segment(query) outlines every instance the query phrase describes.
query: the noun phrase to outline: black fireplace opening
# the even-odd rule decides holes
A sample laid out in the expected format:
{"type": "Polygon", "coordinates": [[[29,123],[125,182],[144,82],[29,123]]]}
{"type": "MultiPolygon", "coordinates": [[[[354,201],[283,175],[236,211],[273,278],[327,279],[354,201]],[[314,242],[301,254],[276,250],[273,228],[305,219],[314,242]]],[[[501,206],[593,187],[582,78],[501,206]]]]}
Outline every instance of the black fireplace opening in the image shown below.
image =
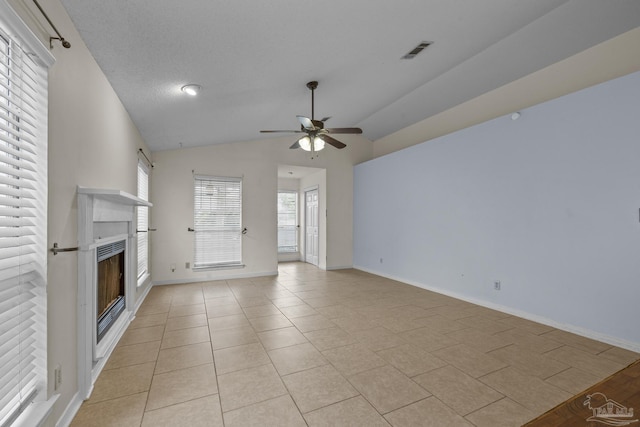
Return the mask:
{"type": "Polygon", "coordinates": [[[124,240],[101,246],[97,250],[97,263],[98,269],[96,300],[96,314],[97,342],[99,342],[114,323],[125,308],[125,255],[126,243],[124,240]]]}

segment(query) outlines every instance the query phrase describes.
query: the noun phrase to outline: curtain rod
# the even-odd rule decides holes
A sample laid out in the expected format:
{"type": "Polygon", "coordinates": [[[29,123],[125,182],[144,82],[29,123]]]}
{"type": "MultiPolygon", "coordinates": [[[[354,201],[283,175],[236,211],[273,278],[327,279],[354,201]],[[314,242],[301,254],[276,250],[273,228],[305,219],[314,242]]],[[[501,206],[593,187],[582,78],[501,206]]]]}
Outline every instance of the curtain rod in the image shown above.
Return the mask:
{"type": "Polygon", "coordinates": [[[139,148],[138,153],[141,153],[147,161],[150,167],[152,168],[156,167],[154,165],[142,149],[143,148],[139,148]]]}
{"type": "Polygon", "coordinates": [[[57,35],[59,37],[50,37],[50,48],[52,48],[52,41],[55,40],[59,40],[64,48],[70,48],[71,44],[67,41],[62,36],[55,26],[44,11],[40,5],[37,0],[33,0],[35,4],[45,18],[49,24],[53,29],[57,35]]]}

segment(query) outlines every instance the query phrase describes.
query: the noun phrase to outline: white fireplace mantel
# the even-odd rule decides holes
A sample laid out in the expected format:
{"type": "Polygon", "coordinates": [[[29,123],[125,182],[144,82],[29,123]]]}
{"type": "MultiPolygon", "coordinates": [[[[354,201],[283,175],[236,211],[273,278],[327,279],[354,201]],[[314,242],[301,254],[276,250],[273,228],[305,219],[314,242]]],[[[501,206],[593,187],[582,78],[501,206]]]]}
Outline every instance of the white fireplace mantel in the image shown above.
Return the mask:
{"type": "Polygon", "coordinates": [[[133,318],[135,304],[137,252],[137,241],[135,208],[139,206],[152,207],[151,203],[121,190],[90,188],[78,186],[77,191],[78,215],[78,345],[78,384],[80,396],[84,399],[89,397],[94,383],[118,341],[133,318]],[[96,329],[96,298],[97,274],[96,249],[101,245],[120,240],[126,240],[125,277],[125,309],[98,344],[96,329]]]}
{"type": "Polygon", "coordinates": [[[141,206],[152,206],[151,203],[140,198],[120,190],[106,189],[90,188],[78,186],[77,191],[78,194],[84,194],[93,196],[95,200],[103,200],[122,205],[141,206]]]}

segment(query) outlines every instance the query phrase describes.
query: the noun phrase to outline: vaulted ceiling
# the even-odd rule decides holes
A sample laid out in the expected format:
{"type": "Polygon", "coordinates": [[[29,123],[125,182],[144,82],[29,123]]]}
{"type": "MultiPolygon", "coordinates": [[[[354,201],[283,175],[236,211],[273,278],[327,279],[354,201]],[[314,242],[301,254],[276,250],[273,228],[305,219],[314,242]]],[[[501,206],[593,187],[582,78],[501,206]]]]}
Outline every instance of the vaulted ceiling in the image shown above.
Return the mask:
{"type": "Polygon", "coordinates": [[[360,126],[368,139],[375,140],[543,68],[640,25],[640,0],[392,0],[275,0],[271,1],[137,0],[61,0],[89,48],[152,151],[259,139],[271,136],[258,133],[262,129],[297,129],[296,115],[311,116],[310,93],[305,84],[312,79],[320,82],[315,94],[315,118],[330,116],[330,127],[360,126]],[[434,43],[413,59],[401,59],[423,40],[434,43]],[[187,97],[179,88],[192,82],[203,87],[198,97],[187,97]]]}

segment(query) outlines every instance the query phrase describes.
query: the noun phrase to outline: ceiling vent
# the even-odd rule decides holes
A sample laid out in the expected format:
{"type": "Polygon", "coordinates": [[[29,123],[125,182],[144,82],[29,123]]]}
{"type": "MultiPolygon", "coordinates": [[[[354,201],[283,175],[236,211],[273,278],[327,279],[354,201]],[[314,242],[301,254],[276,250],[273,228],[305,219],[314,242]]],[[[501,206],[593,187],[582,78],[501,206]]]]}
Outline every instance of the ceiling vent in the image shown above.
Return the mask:
{"type": "Polygon", "coordinates": [[[412,50],[401,58],[404,59],[412,59],[425,49],[432,44],[433,44],[433,42],[423,41],[412,50]]]}

